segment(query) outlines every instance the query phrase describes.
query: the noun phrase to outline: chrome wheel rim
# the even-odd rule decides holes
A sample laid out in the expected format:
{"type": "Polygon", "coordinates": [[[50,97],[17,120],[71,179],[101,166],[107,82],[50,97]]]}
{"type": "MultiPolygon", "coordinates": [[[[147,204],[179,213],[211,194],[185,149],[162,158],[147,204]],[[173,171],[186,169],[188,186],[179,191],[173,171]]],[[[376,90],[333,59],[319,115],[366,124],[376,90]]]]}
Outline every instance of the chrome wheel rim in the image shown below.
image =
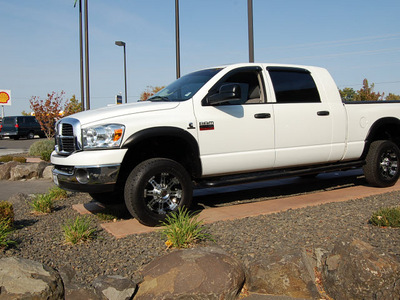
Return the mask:
{"type": "Polygon", "coordinates": [[[149,180],[148,180],[144,189],[144,198],[147,206],[149,210],[157,214],[166,214],[177,209],[182,199],[182,187],[178,178],[172,174],[168,173],[161,173],[151,177],[149,180]]]}
{"type": "Polygon", "coordinates": [[[380,161],[380,171],[383,178],[387,179],[391,179],[395,177],[397,175],[398,171],[398,167],[399,159],[396,152],[392,149],[389,149],[382,153],[380,161]]]}

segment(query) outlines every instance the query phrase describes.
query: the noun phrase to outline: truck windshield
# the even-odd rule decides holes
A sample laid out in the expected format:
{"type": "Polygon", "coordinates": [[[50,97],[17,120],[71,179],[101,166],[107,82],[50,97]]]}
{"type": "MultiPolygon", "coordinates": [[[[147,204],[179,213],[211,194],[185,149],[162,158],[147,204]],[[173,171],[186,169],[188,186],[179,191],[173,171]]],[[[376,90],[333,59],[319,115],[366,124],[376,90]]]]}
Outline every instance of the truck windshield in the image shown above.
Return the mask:
{"type": "Polygon", "coordinates": [[[207,69],[191,73],[181,77],[148,99],[148,101],[185,101],[192,97],[199,89],[215,75],[222,69],[220,68],[215,68],[211,69],[207,69]]]}

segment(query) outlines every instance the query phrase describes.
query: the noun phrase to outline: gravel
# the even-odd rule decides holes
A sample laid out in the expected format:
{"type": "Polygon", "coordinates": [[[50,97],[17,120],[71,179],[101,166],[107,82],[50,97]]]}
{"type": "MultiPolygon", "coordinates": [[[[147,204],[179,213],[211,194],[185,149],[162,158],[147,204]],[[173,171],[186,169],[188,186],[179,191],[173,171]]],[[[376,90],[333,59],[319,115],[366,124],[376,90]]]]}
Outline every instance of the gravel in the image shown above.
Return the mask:
{"type": "MultiPolygon", "coordinates": [[[[214,223],[206,226],[206,230],[213,235],[215,241],[207,244],[216,244],[242,261],[257,260],[279,251],[305,248],[322,248],[329,251],[336,242],[348,239],[361,239],[384,252],[393,255],[400,261],[400,229],[380,228],[370,225],[368,221],[374,211],[382,207],[400,205],[400,192],[394,192],[366,198],[299,209],[268,215],[214,223]]],[[[16,231],[9,237],[17,241],[19,245],[0,251],[0,257],[17,256],[41,262],[59,270],[66,267],[75,271],[75,282],[82,284],[90,284],[98,275],[120,275],[138,280],[138,270],[158,256],[164,255],[168,251],[159,232],[129,236],[118,240],[100,228],[99,218],[90,214],[93,226],[97,228],[96,239],[85,243],[76,245],[66,244],[63,234],[62,226],[67,220],[75,218],[78,214],[72,208],[73,204],[90,202],[91,198],[85,194],[73,194],[66,199],[57,201],[55,212],[45,215],[33,214],[22,193],[8,199],[14,206],[16,231]]]]}

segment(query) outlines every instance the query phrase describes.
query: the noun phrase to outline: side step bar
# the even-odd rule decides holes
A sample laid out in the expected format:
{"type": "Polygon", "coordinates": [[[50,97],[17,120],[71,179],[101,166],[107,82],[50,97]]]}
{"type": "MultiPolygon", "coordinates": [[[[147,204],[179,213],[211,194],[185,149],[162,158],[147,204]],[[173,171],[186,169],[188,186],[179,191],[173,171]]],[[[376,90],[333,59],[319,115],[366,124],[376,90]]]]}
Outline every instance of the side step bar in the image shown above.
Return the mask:
{"type": "Polygon", "coordinates": [[[365,164],[365,160],[359,160],[361,161],[356,161],[340,163],[336,164],[324,165],[302,168],[274,170],[242,174],[228,175],[218,177],[206,178],[198,182],[199,186],[206,187],[216,187],[233,185],[245,183],[263,181],[291,177],[308,175],[322,173],[359,168],[365,164]]]}

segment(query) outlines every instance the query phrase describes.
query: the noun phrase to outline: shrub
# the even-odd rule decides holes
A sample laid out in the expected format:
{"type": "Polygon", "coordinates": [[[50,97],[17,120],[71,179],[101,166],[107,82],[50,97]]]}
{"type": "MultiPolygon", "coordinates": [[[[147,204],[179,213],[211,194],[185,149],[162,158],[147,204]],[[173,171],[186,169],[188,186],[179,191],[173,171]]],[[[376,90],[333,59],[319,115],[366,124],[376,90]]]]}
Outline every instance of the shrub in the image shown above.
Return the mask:
{"type": "Polygon", "coordinates": [[[32,208],[35,212],[44,213],[51,213],[53,210],[54,206],[53,199],[52,199],[50,194],[40,194],[36,195],[30,204],[32,208]]]}
{"type": "Polygon", "coordinates": [[[41,159],[45,161],[49,161],[50,160],[50,156],[55,146],[55,142],[52,138],[51,140],[47,139],[48,140],[44,140],[38,141],[32,144],[29,149],[29,155],[36,156],[40,156],[41,159]]]}
{"type": "Polygon", "coordinates": [[[13,157],[8,155],[6,155],[1,157],[0,158],[0,162],[7,163],[5,162],[9,162],[13,160],[13,157]]]}
{"type": "Polygon", "coordinates": [[[87,241],[93,239],[95,234],[96,230],[95,228],[91,227],[91,220],[87,217],[82,217],[78,216],[75,220],[68,220],[66,224],[62,227],[64,232],[64,236],[67,243],[77,244],[78,243],[87,241]]]}
{"type": "Polygon", "coordinates": [[[204,240],[213,240],[210,234],[204,233],[203,221],[198,221],[198,215],[195,215],[195,213],[191,213],[185,208],[179,208],[177,212],[174,212],[167,216],[166,221],[161,223],[164,227],[161,231],[162,235],[167,238],[166,244],[168,248],[172,247],[177,248],[187,248],[199,241],[204,240]]]}
{"type": "Polygon", "coordinates": [[[68,194],[67,191],[60,188],[56,186],[52,187],[54,188],[49,189],[48,193],[50,198],[53,200],[59,200],[67,198],[68,194]]]}
{"type": "Polygon", "coordinates": [[[8,236],[12,233],[13,229],[7,224],[4,222],[0,221],[0,248],[6,248],[13,244],[17,243],[16,242],[8,239],[8,236]]]}
{"type": "Polygon", "coordinates": [[[13,205],[10,203],[6,201],[0,201],[0,222],[3,223],[9,227],[13,227],[14,221],[14,214],[13,205]]]}
{"type": "Polygon", "coordinates": [[[375,212],[372,216],[370,220],[370,221],[373,225],[387,227],[400,227],[400,206],[396,207],[392,207],[382,208],[375,212]]]}
{"type": "Polygon", "coordinates": [[[13,157],[13,159],[11,160],[22,163],[26,163],[26,158],[21,156],[19,157],[13,157]]]}

